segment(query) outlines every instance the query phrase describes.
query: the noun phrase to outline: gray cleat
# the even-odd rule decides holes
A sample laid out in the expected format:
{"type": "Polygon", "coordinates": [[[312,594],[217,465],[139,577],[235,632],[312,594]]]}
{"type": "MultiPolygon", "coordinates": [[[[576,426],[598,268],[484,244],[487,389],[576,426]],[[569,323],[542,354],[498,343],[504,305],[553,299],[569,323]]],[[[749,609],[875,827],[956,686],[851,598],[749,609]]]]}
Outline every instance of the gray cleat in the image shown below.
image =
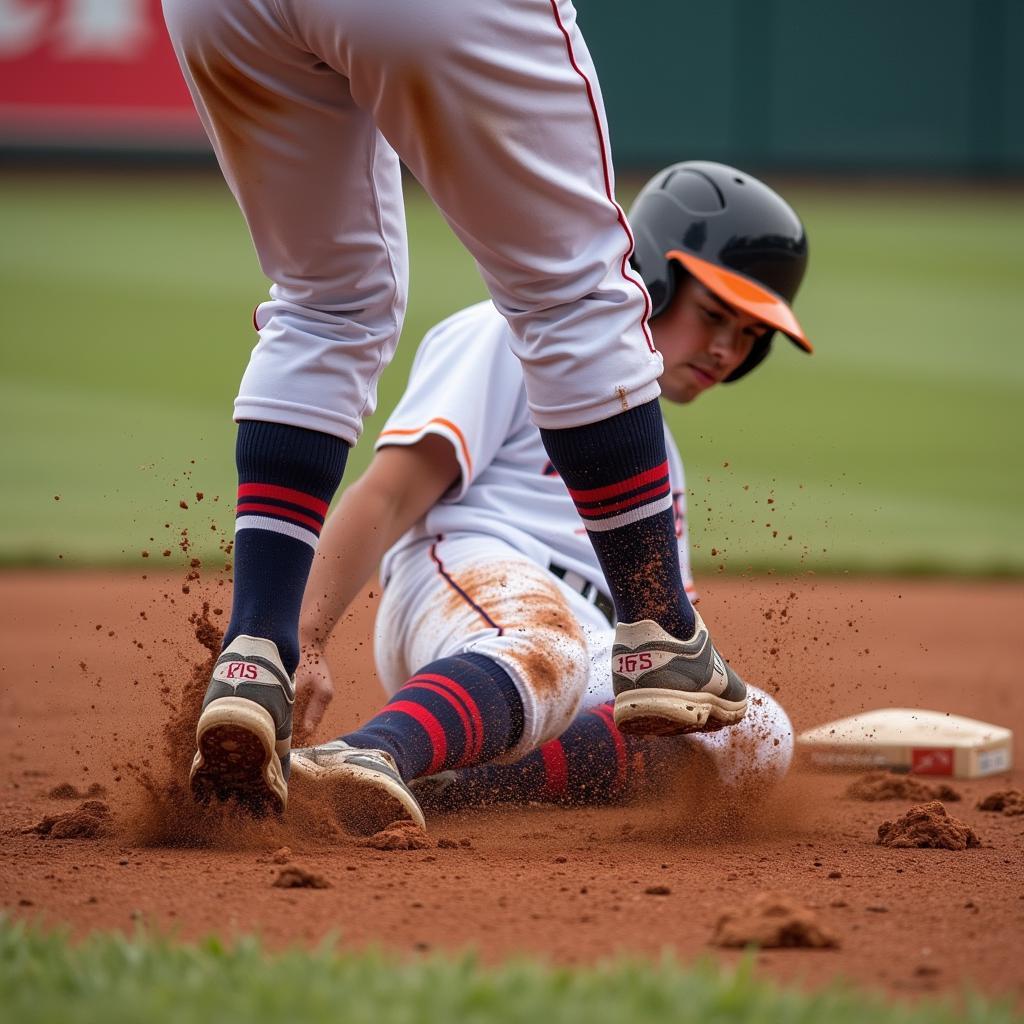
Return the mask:
{"type": "Polygon", "coordinates": [[[622,732],[646,735],[664,735],[713,731],[740,721],[745,715],[747,704],[746,686],[715,650],[701,616],[695,612],[696,631],[692,639],[680,642],[651,620],[617,625],[612,657],[613,688],[615,693],[614,721],[622,732]]]}
{"type": "Polygon", "coordinates": [[[197,802],[233,799],[254,813],[283,812],[286,805],[294,691],[294,684],[285,671],[274,641],[242,635],[235,638],[216,662],[197,727],[197,750],[190,773],[190,788],[197,802]]]}
{"type": "Polygon", "coordinates": [[[424,829],[425,819],[417,799],[403,780],[391,755],[381,750],[354,748],[339,738],[326,744],[293,750],[292,766],[295,780],[301,779],[326,795],[343,825],[359,833],[370,835],[397,821],[411,821],[424,829]]]}

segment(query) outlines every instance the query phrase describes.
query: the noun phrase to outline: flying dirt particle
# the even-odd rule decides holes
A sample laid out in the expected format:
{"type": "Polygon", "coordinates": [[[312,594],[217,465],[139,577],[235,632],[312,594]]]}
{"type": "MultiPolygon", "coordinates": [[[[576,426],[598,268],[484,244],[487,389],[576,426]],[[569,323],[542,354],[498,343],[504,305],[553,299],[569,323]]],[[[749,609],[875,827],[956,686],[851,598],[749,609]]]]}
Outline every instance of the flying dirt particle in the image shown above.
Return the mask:
{"type": "Polygon", "coordinates": [[[184,510],[187,510],[189,506],[188,505],[184,500],[180,500],[179,503],[179,507],[184,510]]]}
{"type": "Polygon", "coordinates": [[[55,786],[49,791],[48,796],[53,799],[75,799],[98,798],[106,795],[106,789],[101,784],[94,782],[85,791],[79,790],[73,783],[65,782],[55,786]]]}
{"type": "Polygon", "coordinates": [[[54,495],[53,498],[54,501],[60,501],[61,499],[60,495],[54,495]]]}
{"type": "Polygon", "coordinates": [[[194,493],[197,501],[202,501],[204,498],[204,492],[198,491],[194,493]]]}
{"type": "Polygon", "coordinates": [[[147,550],[143,549],[140,554],[141,554],[141,557],[145,558],[149,558],[150,554],[151,553],[147,550]]]}
{"type": "Polygon", "coordinates": [[[865,801],[902,800],[925,802],[933,800],[961,801],[961,794],[946,783],[927,783],[905,775],[900,775],[889,772],[878,771],[869,773],[853,781],[847,788],[845,794],[848,798],[865,801]]]}
{"type": "Polygon", "coordinates": [[[741,948],[751,944],[764,948],[838,948],[840,944],[837,936],[820,924],[811,910],[792,901],[789,897],[762,893],[749,904],[723,914],[717,922],[711,941],[714,945],[726,948],[741,948]]]}
{"type": "Polygon", "coordinates": [[[981,846],[981,841],[975,832],[963,822],[950,816],[941,802],[932,801],[909,809],[903,816],[893,821],[883,822],[878,828],[877,844],[893,848],[925,848],[959,850],[981,846]]]}
{"type": "Polygon", "coordinates": [[[327,889],[331,887],[331,883],[325,878],[298,865],[290,865],[282,868],[272,883],[272,887],[289,889],[294,888],[327,889]]]}
{"type": "Polygon", "coordinates": [[[996,791],[989,794],[977,803],[977,808],[983,811],[996,812],[1008,816],[1024,815],[1024,791],[1015,788],[996,791]]]}
{"type": "Polygon", "coordinates": [[[842,873],[837,870],[833,870],[828,873],[827,878],[833,880],[842,878],[842,873]]]}
{"type": "Polygon", "coordinates": [[[645,888],[644,893],[648,895],[663,896],[670,895],[671,891],[670,887],[666,885],[653,885],[645,888]]]}
{"type": "Polygon", "coordinates": [[[398,850],[427,849],[434,845],[424,830],[414,823],[409,821],[396,821],[377,833],[361,841],[360,846],[389,851],[398,850]]]}

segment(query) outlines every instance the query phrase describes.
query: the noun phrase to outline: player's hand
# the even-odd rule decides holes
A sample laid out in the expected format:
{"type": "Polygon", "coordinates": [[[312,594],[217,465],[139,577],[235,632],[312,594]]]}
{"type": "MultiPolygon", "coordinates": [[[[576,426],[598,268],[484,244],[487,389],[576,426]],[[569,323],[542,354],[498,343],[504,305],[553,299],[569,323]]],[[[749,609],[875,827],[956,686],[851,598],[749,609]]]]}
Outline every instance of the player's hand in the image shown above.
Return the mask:
{"type": "Polygon", "coordinates": [[[302,660],[295,676],[297,707],[306,706],[300,726],[306,736],[310,736],[319,724],[334,695],[333,682],[323,648],[316,644],[304,645],[302,660]]]}

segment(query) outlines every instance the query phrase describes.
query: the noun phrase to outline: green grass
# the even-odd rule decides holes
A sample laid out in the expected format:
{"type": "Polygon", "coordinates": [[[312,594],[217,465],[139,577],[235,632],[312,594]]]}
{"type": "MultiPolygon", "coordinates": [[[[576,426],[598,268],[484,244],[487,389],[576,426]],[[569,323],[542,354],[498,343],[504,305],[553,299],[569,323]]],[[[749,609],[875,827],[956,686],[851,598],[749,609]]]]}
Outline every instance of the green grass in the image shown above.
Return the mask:
{"type": "MultiPolygon", "coordinates": [[[[1024,536],[1019,528],[1024,482],[1020,467],[1024,363],[1018,338],[1024,194],[947,189],[820,188],[803,185],[783,189],[808,222],[813,262],[796,309],[819,350],[809,359],[784,342],[755,376],[667,412],[687,464],[697,567],[729,568],[1024,573],[1024,536]]],[[[18,175],[0,177],[0,301],[5,314],[0,352],[0,470],[7,486],[0,521],[0,563],[110,563],[137,560],[140,551],[173,548],[180,528],[189,526],[206,556],[229,521],[233,478],[231,400],[254,337],[247,317],[267,292],[240,217],[218,177],[18,175]]],[[[367,424],[367,438],[350,459],[349,481],[367,464],[371,439],[402,389],[417,340],[432,322],[485,294],[471,261],[418,190],[408,190],[412,291],[403,347],[381,383],[381,409],[367,424]]]]}
{"type": "Polygon", "coordinates": [[[880,1024],[999,1024],[1017,1019],[1010,1006],[967,994],[958,1006],[932,1001],[912,1007],[889,1005],[880,998],[835,985],[812,995],[753,978],[749,960],[733,971],[705,963],[685,970],[666,957],[655,965],[621,962],[590,969],[557,969],[525,961],[487,970],[470,959],[397,959],[374,953],[337,954],[326,948],[267,955],[253,939],[228,947],[213,939],[192,947],[146,937],[93,936],[74,947],[61,935],[0,921],[0,1001],[7,1019],[24,1024],[39,1022],[126,1024],[244,1020],[253,1024],[340,1022],[344,1024],[510,1024],[520,1022],[611,1024],[758,1022],[851,1024],[869,1019],[880,1024]]]}

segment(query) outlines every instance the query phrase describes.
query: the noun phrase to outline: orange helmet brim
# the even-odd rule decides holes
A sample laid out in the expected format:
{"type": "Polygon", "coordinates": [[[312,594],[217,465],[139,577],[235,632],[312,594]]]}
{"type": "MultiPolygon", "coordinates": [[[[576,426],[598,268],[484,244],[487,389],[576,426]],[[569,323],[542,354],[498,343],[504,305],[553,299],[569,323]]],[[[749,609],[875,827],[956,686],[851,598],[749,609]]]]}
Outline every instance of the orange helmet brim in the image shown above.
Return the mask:
{"type": "Polygon", "coordinates": [[[793,342],[808,353],[813,352],[813,347],[788,304],[780,297],[750,278],[680,250],[670,250],[665,255],[681,264],[699,281],[719,298],[731,306],[786,334],[793,342]]]}

